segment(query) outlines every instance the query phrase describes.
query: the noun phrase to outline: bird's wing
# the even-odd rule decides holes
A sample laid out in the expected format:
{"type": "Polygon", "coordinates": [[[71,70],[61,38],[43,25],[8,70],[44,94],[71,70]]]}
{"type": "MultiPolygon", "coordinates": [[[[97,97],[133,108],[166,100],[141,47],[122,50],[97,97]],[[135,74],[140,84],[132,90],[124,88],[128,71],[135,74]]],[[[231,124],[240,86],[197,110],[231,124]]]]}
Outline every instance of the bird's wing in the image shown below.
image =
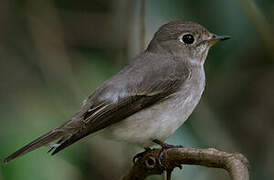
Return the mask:
{"type": "MultiPolygon", "coordinates": [[[[156,59],[150,56],[141,58],[142,62],[136,63],[127,67],[126,70],[123,70],[96,90],[87,100],[81,112],[78,116],[73,124],[80,122],[83,124],[75,133],[60,144],[52,153],[52,155],[56,153],[80,139],[90,134],[105,128],[124,119],[129,116],[170,96],[189,78],[190,74],[189,68],[185,67],[185,64],[180,62],[180,60],[161,58],[156,59]],[[144,63],[144,61],[150,61],[150,63],[144,63]],[[132,74],[133,70],[135,72],[133,78],[132,74]]],[[[138,62],[137,58],[136,62],[138,62]]]]}

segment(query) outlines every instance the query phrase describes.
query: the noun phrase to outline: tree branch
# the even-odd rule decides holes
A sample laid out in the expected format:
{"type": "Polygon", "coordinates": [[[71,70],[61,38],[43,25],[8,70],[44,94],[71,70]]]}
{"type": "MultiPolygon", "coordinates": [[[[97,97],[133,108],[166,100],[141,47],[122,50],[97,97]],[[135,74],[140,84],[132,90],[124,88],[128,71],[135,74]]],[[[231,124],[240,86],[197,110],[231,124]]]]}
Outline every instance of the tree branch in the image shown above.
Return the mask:
{"type": "Polygon", "coordinates": [[[154,174],[161,174],[165,171],[171,174],[172,170],[177,167],[181,168],[181,164],[198,165],[209,167],[220,168],[227,170],[232,179],[233,180],[249,180],[248,165],[248,161],[242,154],[236,153],[228,153],[216,150],[212,148],[206,149],[182,148],[171,148],[166,150],[160,163],[159,158],[159,154],[161,151],[161,149],[153,149],[146,152],[144,154],[141,158],[139,158],[130,170],[121,180],[143,180],[147,177],[154,174]]]}

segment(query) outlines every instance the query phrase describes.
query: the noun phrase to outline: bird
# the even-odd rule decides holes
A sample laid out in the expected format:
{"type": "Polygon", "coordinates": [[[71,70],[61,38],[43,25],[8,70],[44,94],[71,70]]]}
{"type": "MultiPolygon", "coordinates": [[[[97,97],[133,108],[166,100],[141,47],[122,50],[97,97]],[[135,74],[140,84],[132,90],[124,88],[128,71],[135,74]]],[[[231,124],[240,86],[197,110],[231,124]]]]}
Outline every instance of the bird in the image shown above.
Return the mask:
{"type": "Polygon", "coordinates": [[[209,50],[215,43],[231,38],[228,36],[219,36],[210,32],[204,27],[197,23],[189,21],[178,20],[162,25],[154,35],[146,49],[137,56],[127,65],[120,71],[105,81],[88,96],[83,102],[83,104],[79,111],[72,116],[67,122],[41,136],[18,150],[4,159],[5,163],[43,146],[51,145],[50,153],[53,155],[69,146],[79,140],[91,134],[100,134],[105,137],[110,139],[124,142],[145,148],[149,148],[155,142],[163,142],[179,128],[189,117],[200,100],[205,87],[205,77],[204,64],[209,50]]]}

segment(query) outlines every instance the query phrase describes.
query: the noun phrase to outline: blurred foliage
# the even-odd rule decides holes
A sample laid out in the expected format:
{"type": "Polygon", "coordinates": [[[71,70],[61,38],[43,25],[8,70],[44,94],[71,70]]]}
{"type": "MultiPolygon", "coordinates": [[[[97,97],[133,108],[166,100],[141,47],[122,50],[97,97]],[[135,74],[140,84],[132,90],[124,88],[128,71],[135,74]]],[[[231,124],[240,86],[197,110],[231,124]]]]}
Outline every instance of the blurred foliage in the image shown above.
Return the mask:
{"type": "MultiPolygon", "coordinates": [[[[81,101],[105,80],[115,73],[132,58],[140,52],[139,46],[140,40],[139,24],[140,1],[111,0],[49,1],[16,1],[2,0],[0,8],[0,106],[1,111],[0,128],[0,161],[16,149],[45,132],[61,124],[80,108],[81,101]]],[[[273,36],[274,0],[214,0],[210,1],[194,0],[148,0],[146,4],[146,44],[148,44],[154,33],[161,25],[173,20],[187,20],[199,22],[216,34],[230,35],[232,39],[211,49],[206,64],[207,86],[201,101],[191,117],[168,141],[173,144],[181,144],[187,147],[213,147],[230,152],[239,151],[247,156],[251,164],[251,179],[273,179],[274,175],[272,162],[274,158],[274,93],[274,44],[273,36]]],[[[0,180],[30,179],[67,179],[118,179],[131,164],[131,157],[137,151],[132,147],[95,137],[86,139],[72,146],[55,156],[48,155],[44,147],[6,165],[0,163],[0,180]]],[[[227,174],[219,170],[193,166],[186,166],[182,171],[176,170],[172,179],[228,179],[227,174]]],[[[160,179],[159,175],[149,179],[160,179]]]]}

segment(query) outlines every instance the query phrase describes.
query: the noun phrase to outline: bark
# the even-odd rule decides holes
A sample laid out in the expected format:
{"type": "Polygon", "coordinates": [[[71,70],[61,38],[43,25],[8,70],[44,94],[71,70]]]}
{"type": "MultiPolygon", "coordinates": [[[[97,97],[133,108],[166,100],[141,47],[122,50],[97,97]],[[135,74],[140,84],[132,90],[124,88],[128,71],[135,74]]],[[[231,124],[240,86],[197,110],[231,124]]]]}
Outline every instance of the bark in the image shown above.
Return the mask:
{"type": "MultiPolygon", "coordinates": [[[[153,149],[146,152],[135,162],[133,166],[127,174],[121,180],[143,180],[147,177],[151,175],[157,174],[161,174],[165,171],[167,171],[167,176],[170,176],[173,169],[177,167],[181,168],[181,164],[195,165],[199,165],[208,167],[221,168],[227,170],[232,180],[249,180],[248,165],[248,161],[242,154],[236,153],[228,153],[217,150],[212,148],[206,149],[182,148],[170,148],[162,152],[164,153],[160,161],[159,156],[160,151],[161,153],[161,149],[153,149]]],[[[170,177],[166,178],[170,180],[170,177]]]]}

